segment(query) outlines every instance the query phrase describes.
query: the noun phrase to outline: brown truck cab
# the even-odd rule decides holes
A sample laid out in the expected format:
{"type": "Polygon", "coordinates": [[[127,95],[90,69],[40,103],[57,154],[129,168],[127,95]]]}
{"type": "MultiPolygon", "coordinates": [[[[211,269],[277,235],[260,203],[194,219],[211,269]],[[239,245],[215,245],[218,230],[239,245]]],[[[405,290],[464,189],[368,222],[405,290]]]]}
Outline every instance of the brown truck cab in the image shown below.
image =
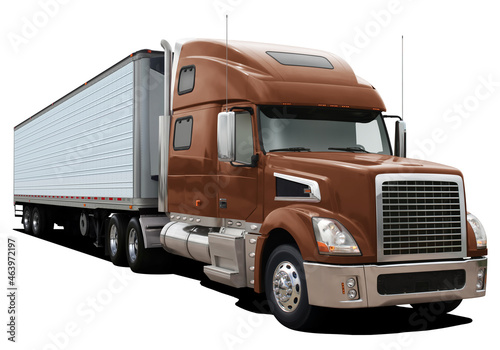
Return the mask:
{"type": "Polygon", "coordinates": [[[168,169],[160,169],[159,186],[167,189],[158,198],[170,220],[161,233],[161,241],[167,251],[206,262],[204,271],[210,279],[236,287],[249,287],[260,293],[266,293],[272,311],[280,322],[291,328],[305,328],[314,318],[317,307],[354,308],[445,302],[446,311],[451,311],[463,299],[485,296],[487,259],[486,236],[480,221],[467,211],[462,173],[456,168],[406,157],[405,123],[396,121],[396,146],[392,150],[384,119],[385,106],[375,87],[356,75],[344,60],[327,52],[283,46],[231,41],[227,47],[223,41],[195,40],[177,44],[173,58],[172,122],[162,124],[170,142],[162,146],[159,156],[168,159],[168,169]]]}

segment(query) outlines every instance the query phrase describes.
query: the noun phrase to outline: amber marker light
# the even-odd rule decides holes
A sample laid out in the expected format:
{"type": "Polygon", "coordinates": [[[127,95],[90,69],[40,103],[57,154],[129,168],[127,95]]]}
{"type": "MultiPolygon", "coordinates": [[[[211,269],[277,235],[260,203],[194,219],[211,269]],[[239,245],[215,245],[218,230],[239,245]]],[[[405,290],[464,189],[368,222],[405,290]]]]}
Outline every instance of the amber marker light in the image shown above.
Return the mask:
{"type": "Polygon", "coordinates": [[[325,243],[321,242],[317,241],[319,242],[317,242],[319,251],[322,252],[328,253],[329,252],[329,248],[328,247],[325,243]]]}

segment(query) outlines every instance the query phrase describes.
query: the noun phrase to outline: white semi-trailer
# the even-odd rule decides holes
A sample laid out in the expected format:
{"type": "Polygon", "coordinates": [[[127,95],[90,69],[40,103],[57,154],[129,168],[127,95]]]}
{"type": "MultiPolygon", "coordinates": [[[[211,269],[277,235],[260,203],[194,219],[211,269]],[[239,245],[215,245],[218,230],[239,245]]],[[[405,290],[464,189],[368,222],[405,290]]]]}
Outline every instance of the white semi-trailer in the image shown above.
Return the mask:
{"type": "MultiPolygon", "coordinates": [[[[151,239],[144,239],[147,248],[155,246],[160,247],[159,231],[166,222],[166,217],[158,214],[158,117],[163,113],[164,99],[164,53],[144,49],[131,55],[84,84],[17,126],[14,131],[14,201],[22,205],[23,222],[25,231],[38,236],[51,229],[55,223],[73,229],[79,228],[81,234],[93,238],[97,247],[105,244],[106,220],[111,213],[134,213],[137,217],[133,224],[143,224],[142,231],[151,234],[151,239]]],[[[128,222],[124,215],[115,214],[110,219],[117,229],[111,229],[111,236],[126,228],[128,222]]],[[[117,239],[109,238],[110,248],[123,252],[117,239]]],[[[124,254],[112,255],[113,262],[120,264],[126,263],[124,254]]]]}

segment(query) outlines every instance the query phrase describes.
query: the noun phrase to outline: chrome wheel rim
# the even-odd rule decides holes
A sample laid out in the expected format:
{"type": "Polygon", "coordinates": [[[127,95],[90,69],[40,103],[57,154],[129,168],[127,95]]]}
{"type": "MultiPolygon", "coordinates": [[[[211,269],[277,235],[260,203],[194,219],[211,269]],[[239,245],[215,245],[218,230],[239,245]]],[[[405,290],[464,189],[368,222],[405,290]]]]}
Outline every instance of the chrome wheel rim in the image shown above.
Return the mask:
{"type": "Polygon", "coordinates": [[[129,259],[133,262],[135,261],[137,257],[138,247],[139,242],[138,241],[138,237],[137,232],[135,228],[132,228],[129,233],[128,242],[129,259]]]}
{"type": "Polygon", "coordinates": [[[300,302],[301,290],[302,288],[300,278],[297,270],[293,264],[287,261],[279,263],[273,274],[273,295],[278,306],[285,312],[293,312],[298,306],[300,302]]]}
{"type": "Polygon", "coordinates": [[[110,229],[110,247],[111,255],[114,256],[115,256],[118,250],[118,231],[116,225],[112,225],[110,229]]]}
{"type": "Polygon", "coordinates": [[[31,220],[31,214],[29,210],[25,210],[24,214],[23,223],[25,228],[28,228],[30,224],[31,220]]]}
{"type": "Polygon", "coordinates": [[[32,229],[34,233],[37,233],[39,228],[40,223],[39,220],[40,220],[38,211],[36,210],[35,210],[32,217],[32,229]]]}

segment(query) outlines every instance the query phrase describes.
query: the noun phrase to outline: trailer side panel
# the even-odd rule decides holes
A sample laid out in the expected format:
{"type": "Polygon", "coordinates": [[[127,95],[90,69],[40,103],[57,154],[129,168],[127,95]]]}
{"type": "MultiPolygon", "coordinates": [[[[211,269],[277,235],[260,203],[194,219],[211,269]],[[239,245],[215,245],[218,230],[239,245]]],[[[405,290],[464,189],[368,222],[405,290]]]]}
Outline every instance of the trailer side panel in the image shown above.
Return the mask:
{"type": "Polygon", "coordinates": [[[133,141],[134,85],[133,61],[91,85],[82,91],[50,109],[43,115],[17,128],[14,134],[14,194],[24,196],[65,196],[123,198],[133,198],[133,141]]]}

